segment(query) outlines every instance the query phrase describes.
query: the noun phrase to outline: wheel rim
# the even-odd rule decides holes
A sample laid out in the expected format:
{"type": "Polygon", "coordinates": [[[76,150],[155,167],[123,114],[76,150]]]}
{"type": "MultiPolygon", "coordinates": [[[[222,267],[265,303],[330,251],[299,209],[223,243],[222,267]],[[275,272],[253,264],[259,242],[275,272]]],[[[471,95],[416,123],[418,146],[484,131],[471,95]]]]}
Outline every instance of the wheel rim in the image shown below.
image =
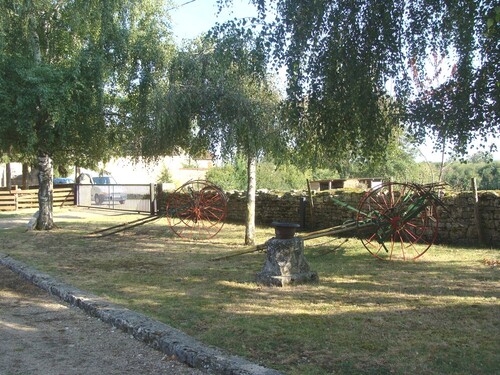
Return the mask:
{"type": "Polygon", "coordinates": [[[366,249],[377,258],[385,260],[393,260],[397,259],[412,260],[421,257],[435,241],[438,231],[439,222],[435,203],[432,199],[428,191],[419,185],[399,183],[386,183],[379,187],[371,190],[362,198],[358,207],[359,211],[357,218],[358,222],[370,221],[375,224],[361,240],[366,249]]]}
{"type": "Polygon", "coordinates": [[[200,180],[196,180],[187,182],[175,191],[167,196],[167,217],[170,228],[176,235],[182,238],[197,240],[210,239],[220,232],[223,226],[227,211],[227,199],[222,190],[206,181],[200,180]]]}

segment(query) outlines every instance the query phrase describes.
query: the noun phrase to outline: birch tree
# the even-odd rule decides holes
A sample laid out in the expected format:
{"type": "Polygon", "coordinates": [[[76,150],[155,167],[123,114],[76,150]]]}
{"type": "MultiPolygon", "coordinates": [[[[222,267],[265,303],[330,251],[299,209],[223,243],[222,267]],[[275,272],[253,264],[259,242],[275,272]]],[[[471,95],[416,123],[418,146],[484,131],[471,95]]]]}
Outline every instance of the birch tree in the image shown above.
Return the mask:
{"type": "Polygon", "coordinates": [[[265,152],[271,152],[279,149],[279,129],[277,119],[280,98],[267,75],[267,61],[262,38],[257,38],[238,24],[228,24],[215,29],[202,39],[195,42],[175,56],[170,70],[168,86],[161,97],[163,123],[151,132],[150,144],[154,144],[153,154],[161,154],[164,144],[169,144],[168,138],[162,141],[163,137],[168,137],[169,129],[184,129],[184,140],[191,139],[188,143],[184,142],[183,146],[194,154],[207,151],[223,159],[234,158],[238,153],[247,159],[247,212],[245,244],[254,244],[255,226],[256,160],[265,152]]]}
{"type": "Polygon", "coordinates": [[[148,126],[152,90],[161,79],[164,64],[171,48],[167,18],[160,0],[142,1],[108,0],[76,1],[49,0],[7,0],[0,3],[0,151],[37,156],[39,175],[39,210],[38,229],[51,229],[54,225],[52,213],[52,162],[92,167],[98,162],[118,153],[131,144],[129,141],[137,128],[148,126]]]}
{"type": "MultiPolygon", "coordinates": [[[[268,51],[276,65],[285,69],[287,76],[287,122],[301,154],[312,160],[335,156],[340,159],[361,156],[369,159],[383,155],[395,127],[401,127],[420,142],[428,135],[436,138],[436,149],[446,142],[458,153],[464,153],[471,142],[497,138],[500,133],[499,111],[500,79],[500,8],[496,0],[358,0],[249,0],[258,8],[269,47],[268,51]],[[447,63],[456,67],[455,73],[434,87],[432,94],[418,92],[412,73],[414,66],[424,79],[426,67],[433,55],[448,56],[447,63]],[[386,117],[383,113],[393,113],[392,118],[386,117]]],[[[233,0],[219,0],[220,6],[230,6],[233,0]]]]}

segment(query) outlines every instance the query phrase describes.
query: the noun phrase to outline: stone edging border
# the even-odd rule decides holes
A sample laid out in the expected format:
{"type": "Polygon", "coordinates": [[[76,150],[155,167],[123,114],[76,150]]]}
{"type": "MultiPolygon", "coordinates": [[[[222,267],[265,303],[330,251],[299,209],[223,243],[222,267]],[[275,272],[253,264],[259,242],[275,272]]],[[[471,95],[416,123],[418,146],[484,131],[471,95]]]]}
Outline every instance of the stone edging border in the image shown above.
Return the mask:
{"type": "Polygon", "coordinates": [[[136,339],[142,341],[151,347],[175,358],[179,361],[187,364],[192,367],[207,370],[216,374],[233,375],[281,375],[278,371],[255,364],[241,357],[228,354],[218,348],[205,345],[179,330],[141,314],[109,302],[104,299],[58,281],[49,275],[38,271],[0,252],[0,264],[7,267],[38,287],[70,304],[83,310],[88,314],[116,327],[131,335],[136,339]]]}

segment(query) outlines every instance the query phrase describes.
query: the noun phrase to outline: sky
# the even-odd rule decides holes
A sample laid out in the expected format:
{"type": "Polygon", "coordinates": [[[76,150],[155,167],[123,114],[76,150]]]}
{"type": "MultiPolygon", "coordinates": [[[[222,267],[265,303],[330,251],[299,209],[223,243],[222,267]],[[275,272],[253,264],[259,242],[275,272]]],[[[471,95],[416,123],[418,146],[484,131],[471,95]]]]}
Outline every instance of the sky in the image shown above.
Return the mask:
{"type": "MultiPolygon", "coordinates": [[[[172,8],[177,6],[177,8],[170,10],[171,20],[175,39],[179,44],[186,39],[192,39],[207,31],[217,23],[221,23],[234,18],[252,17],[257,15],[255,7],[249,4],[249,0],[233,0],[233,6],[229,9],[225,9],[218,15],[217,0],[172,0],[173,3],[172,8]]],[[[441,153],[433,151],[433,141],[429,139],[422,145],[419,148],[421,155],[416,158],[417,161],[423,161],[436,162],[441,161],[441,153]]],[[[500,160],[500,135],[496,140],[491,139],[488,145],[492,143],[496,143],[499,150],[493,154],[495,160],[500,160]]],[[[471,149],[470,154],[477,152],[477,150],[471,149]]]]}
{"type": "Polygon", "coordinates": [[[217,23],[221,23],[235,18],[252,17],[257,15],[255,7],[250,5],[248,0],[233,0],[233,7],[230,9],[225,9],[218,15],[217,0],[173,0],[174,5],[172,7],[178,6],[178,8],[173,9],[169,12],[171,16],[172,25],[176,41],[180,42],[184,39],[192,39],[207,31],[217,23]]]}

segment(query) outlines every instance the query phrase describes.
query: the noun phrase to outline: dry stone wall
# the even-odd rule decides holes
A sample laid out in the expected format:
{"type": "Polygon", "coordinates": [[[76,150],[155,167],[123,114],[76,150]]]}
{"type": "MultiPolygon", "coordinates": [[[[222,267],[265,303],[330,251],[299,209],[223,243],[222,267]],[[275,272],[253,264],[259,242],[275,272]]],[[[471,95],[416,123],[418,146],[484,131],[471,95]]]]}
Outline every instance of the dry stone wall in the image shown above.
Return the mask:
{"type": "MultiPolygon", "coordinates": [[[[438,241],[442,243],[452,243],[477,244],[479,241],[478,230],[475,218],[475,202],[473,192],[463,192],[458,194],[446,195],[443,199],[447,210],[440,209],[438,241]]],[[[496,248],[500,248],[500,191],[486,191],[478,193],[480,220],[480,224],[485,244],[496,248]]]]}
{"type": "MultiPolygon", "coordinates": [[[[357,207],[365,192],[360,190],[346,189],[338,189],[319,192],[313,195],[314,210],[312,216],[307,192],[303,191],[284,192],[264,191],[258,191],[256,198],[256,225],[269,225],[274,221],[298,223],[307,230],[318,230],[342,224],[348,221],[356,219],[356,213],[336,203],[334,198],[354,207],[357,207]]],[[[452,244],[479,245],[479,240],[474,211],[474,197],[472,192],[462,192],[460,193],[448,193],[442,198],[446,206],[446,210],[439,207],[439,231],[437,239],[437,243],[452,244]]],[[[480,223],[485,244],[500,249],[500,190],[479,192],[479,201],[480,223]]],[[[243,223],[245,219],[246,201],[245,192],[233,191],[226,192],[228,199],[228,205],[227,222],[243,223]]]]}

